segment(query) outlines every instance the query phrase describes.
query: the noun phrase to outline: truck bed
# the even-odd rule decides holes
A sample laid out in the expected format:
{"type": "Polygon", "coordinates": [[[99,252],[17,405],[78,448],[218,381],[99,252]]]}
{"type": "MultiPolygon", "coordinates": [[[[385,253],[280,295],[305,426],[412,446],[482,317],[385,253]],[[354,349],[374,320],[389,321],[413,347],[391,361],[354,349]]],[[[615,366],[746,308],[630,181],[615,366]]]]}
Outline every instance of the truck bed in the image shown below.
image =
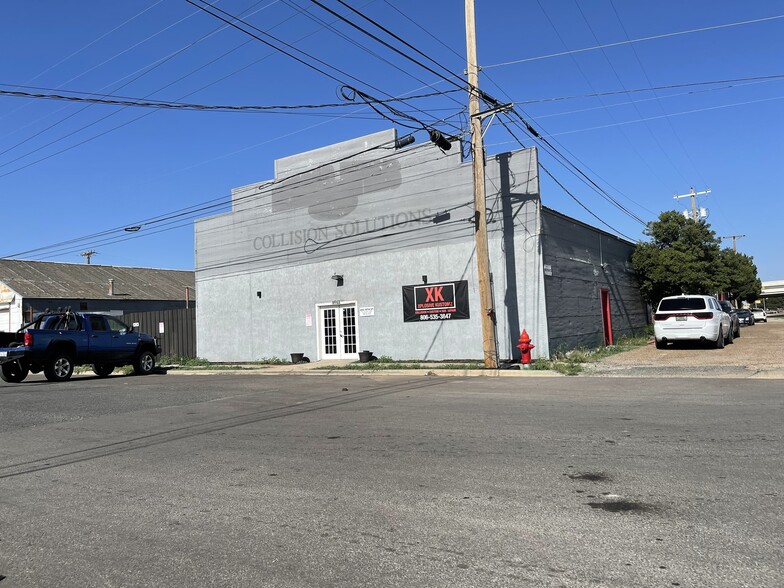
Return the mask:
{"type": "Polygon", "coordinates": [[[10,347],[12,343],[18,342],[20,343],[22,342],[23,334],[13,333],[0,332],[0,348],[10,347]]]}

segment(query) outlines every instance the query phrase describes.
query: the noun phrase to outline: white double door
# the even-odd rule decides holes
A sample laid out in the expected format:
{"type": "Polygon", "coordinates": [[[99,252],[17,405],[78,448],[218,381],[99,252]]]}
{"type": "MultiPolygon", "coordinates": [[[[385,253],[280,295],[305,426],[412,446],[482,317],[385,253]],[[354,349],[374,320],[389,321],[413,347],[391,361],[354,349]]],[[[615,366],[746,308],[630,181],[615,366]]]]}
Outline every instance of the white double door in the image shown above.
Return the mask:
{"type": "Polygon", "coordinates": [[[320,359],[358,359],[357,336],[357,307],[354,303],[319,306],[320,359]]]}

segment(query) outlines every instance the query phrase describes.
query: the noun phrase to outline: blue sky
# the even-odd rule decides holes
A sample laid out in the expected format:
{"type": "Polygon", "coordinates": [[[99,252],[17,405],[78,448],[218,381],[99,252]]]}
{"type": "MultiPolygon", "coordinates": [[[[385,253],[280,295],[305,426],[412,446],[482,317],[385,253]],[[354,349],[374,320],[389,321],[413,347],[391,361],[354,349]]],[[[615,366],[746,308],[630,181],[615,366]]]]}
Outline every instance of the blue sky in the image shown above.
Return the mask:
{"type": "MultiPolygon", "coordinates": [[[[526,0],[501,2],[476,1],[480,88],[503,102],[514,101],[521,116],[564,156],[606,192],[602,195],[569,171],[544,147],[539,160],[572,195],[542,174],[542,203],[589,223],[638,240],[646,223],[665,210],[686,209],[689,200],[675,201],[672,195],[712,189],[698,204],[709,210],[708,221],[719,236],[746,235],[736,240],[738,250],[754,257],[762,280],[784,279],[784,256],[781,252],[784,106],[784,2],[666,1],[651,3],[605,0],[526,0]]],[[[308,0],[224,0],[212,4],[301,51],[300,57],[323,71],[317,72],[182,0],[68,3],[53,1],[8,3],[0,24],[0,91],[110,97],[217,105],[319,105],[345,102],[339,91],[345,82],[379,99],[440,92],[399,106],[417,121],[455,135],[466,128],[466,96],[446,79],[465,70],[464,4],[458,0],[427,2],[407,0],[345,0],[438,63],[434,64],[361,19],[335,0],[321,0],[324,5],[369,29],[444,76],[437,75],[389,50],[308,0]]],[[[2,256],[81,263],[80,251],[96,250],[92,263],[193,269],[193,218],[221,211],[232,188],[271,178],[275,159],[395,126],[403,135],[407,119],[387,120],[363,104],[281,112],[226,112],[155,109],[0,95],[0,188],[3,222],[2,256]],[[134,234],[121,229],[138,225],[142,228],[134,234]]],[[[539,144],[508,119],[493,122],[484,138],[490,154],[539,144]]],[[[420,129],[416,141],[427,142],[427,134],[420,129]]]]}

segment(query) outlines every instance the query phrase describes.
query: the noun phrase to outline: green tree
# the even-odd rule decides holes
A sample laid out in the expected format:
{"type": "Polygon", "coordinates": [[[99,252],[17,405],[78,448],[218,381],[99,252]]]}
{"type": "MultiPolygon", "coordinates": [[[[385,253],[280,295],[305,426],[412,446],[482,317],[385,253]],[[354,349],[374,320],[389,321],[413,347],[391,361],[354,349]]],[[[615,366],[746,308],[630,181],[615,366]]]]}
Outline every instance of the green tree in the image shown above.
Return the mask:
{"type": "Polygon", "coordinates": [[[752,257],[745,255],[728,248],[721,251],[719,257],[720,264],[721,290],[726,293],[728,297],[736,301],[744,301],[752,303],[760,296],[762,286],[752,257]]]}
{"type": "Polygon", "coordinates": [[[644,232],[652,240],[638,243],[632,257],[632,263],[639,280],[642,294],[647,301],[655,305],[662,297],[681,294],[711,294],[720,290],[724,279],[719,270],[721,266],[719,259],[721,240],[704,220],[693,221],[674,211],[662,212],[657,221],[649,222],[644,232]]]}

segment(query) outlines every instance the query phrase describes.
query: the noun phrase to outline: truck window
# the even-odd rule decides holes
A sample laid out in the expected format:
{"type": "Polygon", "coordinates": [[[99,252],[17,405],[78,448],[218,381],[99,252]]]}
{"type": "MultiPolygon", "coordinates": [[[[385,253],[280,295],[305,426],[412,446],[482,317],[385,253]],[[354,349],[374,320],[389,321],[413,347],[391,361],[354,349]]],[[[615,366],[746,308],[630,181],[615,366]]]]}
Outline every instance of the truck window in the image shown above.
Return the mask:
{"type": "Polygon", "coordinates": [[[62,315],[54,315],[46,318],[43,322],[42,327],[43,329],[58,330],[79,330],[80,324],[77,317],[72,314],[64,314],[62,315]]]}
{"type": "Polygon", "coordinates": [[[128,330],[128,326],[116,319],[112,317],[106,317],[106,321],[107,321],[109,325],[109,329],[113,332],[118,332],[121,334],[125,334],[128,330]]]}
{"type": "Polygon", "coordinates": [[[89,320],[92,331],[105,331],[107,330],[105,322],[103,317],[94,315],[90,315],[89,320]]]}

